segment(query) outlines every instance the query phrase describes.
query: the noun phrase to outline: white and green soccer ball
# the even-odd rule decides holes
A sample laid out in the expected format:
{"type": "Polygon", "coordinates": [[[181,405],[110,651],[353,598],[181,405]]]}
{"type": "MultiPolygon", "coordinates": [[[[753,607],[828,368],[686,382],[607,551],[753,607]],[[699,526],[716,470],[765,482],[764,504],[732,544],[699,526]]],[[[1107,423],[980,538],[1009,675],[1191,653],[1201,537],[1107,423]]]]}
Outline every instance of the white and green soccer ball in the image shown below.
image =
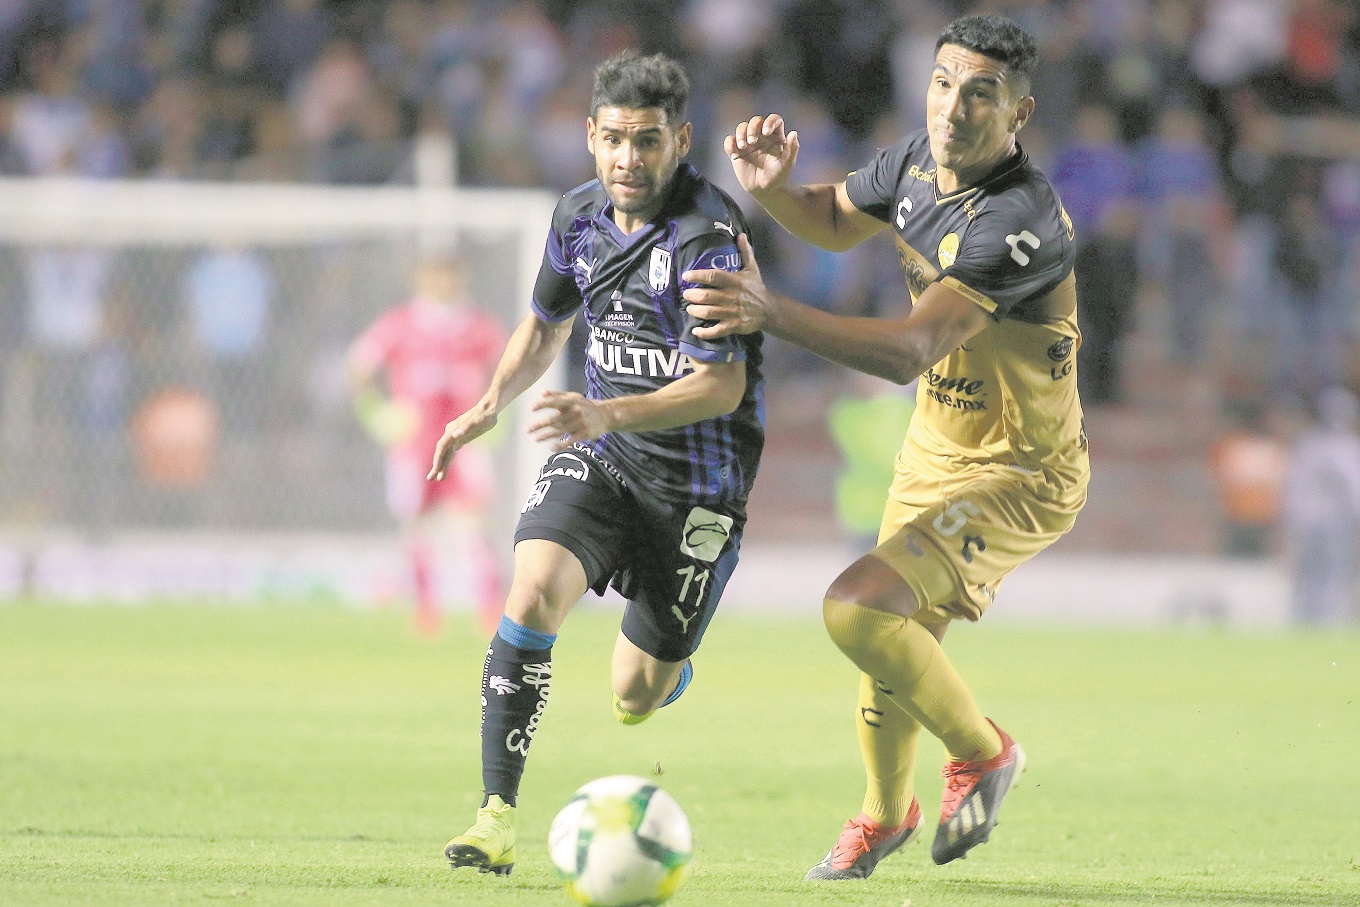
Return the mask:
{"type": "Polygon", "coordinates": [[[570,802],[556,815],[549,832],[549,855],[575,901],[588,907],[637,907],[662,904],[681,888],[692,852],[692,835],[687,816],[674,798],[651,782],[637,776],[617,775],[593,780],[578,789],[570,802]]]}

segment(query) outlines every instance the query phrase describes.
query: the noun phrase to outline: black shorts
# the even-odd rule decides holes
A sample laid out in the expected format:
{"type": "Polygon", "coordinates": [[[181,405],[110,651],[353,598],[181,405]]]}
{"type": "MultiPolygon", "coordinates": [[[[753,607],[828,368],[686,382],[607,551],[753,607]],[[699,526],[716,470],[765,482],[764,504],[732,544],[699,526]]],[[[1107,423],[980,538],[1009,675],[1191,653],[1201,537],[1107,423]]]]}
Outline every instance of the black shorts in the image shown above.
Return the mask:
{"type": "Polygon", "coordinates": [[[627,600],[621,630],[635,646],[662,661],[681,662],[696,650],[738,560],[745,515],[743,509],[678,505],[639,497],[614,468],[587,451],[573,448],[553,454],[544,466],[520,516],[514,540],[545,539],[571,550],[583,565],[590,588],[600,595],[611,585],[627,600]]]}

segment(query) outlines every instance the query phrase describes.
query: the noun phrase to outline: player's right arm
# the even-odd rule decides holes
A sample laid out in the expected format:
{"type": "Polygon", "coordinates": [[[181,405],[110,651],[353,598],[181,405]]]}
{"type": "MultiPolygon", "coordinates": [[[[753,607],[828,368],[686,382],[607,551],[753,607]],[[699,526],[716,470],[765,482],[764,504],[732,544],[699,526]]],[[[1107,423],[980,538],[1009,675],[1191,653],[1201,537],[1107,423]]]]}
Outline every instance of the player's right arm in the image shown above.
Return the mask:
{"type": "Polygon", "coordinates": [[[785,132],[783,118],[777,114],[756,116],[740,124],[724,140],[724,147],[731,160],[735,175],[745,190],[782,226],[796,237],[829,251],[843,251],[857,245],[885,228],[885,223],[860,211],[849,198],[844,181],[834,184],[792,184],[791,177],[799,147],[797,131],[785,132]]]}
{"type": "Polygon", "coordinates": [[[442,480],[453,456],[461,447],[490,431],[497,424],[499,413],[542,377],[560,353],[570,336],[574,317],[550,322],[532,313],[523,319],[512,334],[493,375],[487,390],[477,404],[449,423],[436,447],[428,479],[442,480]]]}
{"type": "Polygon", "coordinates": [[[543,257],[530,300],[531,313],[523,319],[512,334],[483,397],[470,409],[448,424],[436,448],[428,479],[442,480],[453,456],[460,447],[491,430],[495,425],[501,412],[542,377],[566,344],[584,300],[574,276],[573,254],[569,240],[573,223],[590,198],[586,185],[563,196],[555,207],[543,257]]]}

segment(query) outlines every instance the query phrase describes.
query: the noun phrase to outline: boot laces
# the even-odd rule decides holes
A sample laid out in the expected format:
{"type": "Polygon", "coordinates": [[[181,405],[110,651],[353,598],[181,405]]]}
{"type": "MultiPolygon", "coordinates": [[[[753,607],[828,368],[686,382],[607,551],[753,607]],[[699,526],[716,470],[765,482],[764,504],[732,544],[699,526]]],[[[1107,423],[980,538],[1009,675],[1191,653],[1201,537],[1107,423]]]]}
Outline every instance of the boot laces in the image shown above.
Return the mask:
{"type": "Polygon", "coordinates": [[[951,813],[956,806],[977,783],[982,774],[978,762],[952,761],[945,765],[942,773],[945,780],[945,788],[946,814],[951,813]]]}
{"type": "Polygon", "coordinates": [[[508,804],[499,806],[489,805],[478,810],[476,821],[468,833],[484,839],[494,837],[503,836],[508,828],[508,818],[512,808],[508,804]]]}
{"type": "Polygon", "coordinates": [[[833,864],[839,868],[852,863],[861,855],[868,852],[871,848],[870,838],[878,836],[883,831],[882,827],[863,818],[857,817],[847,821],[837,843],[833,857],[833,864]]]}

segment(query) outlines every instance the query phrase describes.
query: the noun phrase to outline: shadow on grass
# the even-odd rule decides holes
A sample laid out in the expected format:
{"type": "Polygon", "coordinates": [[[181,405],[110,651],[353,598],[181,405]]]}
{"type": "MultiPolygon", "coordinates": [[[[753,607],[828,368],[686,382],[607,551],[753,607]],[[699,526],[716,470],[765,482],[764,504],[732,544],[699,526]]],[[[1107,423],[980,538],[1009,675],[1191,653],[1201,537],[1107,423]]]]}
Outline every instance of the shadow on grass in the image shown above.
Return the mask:
{"type": "MultiPolygon", "coordinates": [[[[1288,905],[1292,907],[1324,907],[1356,905],[1358,893],[1355,887],[1347,886],[1345,890],[1262,890],[1238,887],[1201,887],[1193,883],[1158,880],[1136,883],[1113,881],[1107,885],[983,880],[940,882],[940,887],[959,894],[984,892],[991,895],[1041,900],[1046,904],[1124,903],[1230,905],[1288,905]]],[[[1324,881],[1300,880],[1299,886],[1336,884],[1324,881]]]]}

